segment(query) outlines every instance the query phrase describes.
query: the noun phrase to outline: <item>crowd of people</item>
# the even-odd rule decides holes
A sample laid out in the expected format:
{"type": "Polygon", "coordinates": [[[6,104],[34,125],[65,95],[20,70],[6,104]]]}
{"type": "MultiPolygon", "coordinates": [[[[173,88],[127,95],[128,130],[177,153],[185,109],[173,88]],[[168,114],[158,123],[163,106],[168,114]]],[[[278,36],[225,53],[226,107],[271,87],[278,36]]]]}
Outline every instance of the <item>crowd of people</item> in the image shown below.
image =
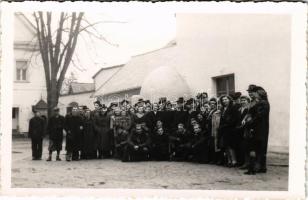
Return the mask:
{"type": "Polygon", "coordinates": [[[158,102],[151,102],[147,100],[139,99],[137,103],[132,106],[128,100],[117,103],[113,103],[108,107],[99,101],[94,102],[95,109],[92,111],[86,107],[73,107],[71,112],[64,117],[59,114],[59,108],[54,108],[54,114],[49,118],[46,124],[38,111],[34,111],[35,115],[29,122],[29,135],[32,140],[32,154],[33,160],[41,160],[42,154],[42,140],[46,131],[49,136],[49,155],[46,161],[52,161],[52,152],[57,151],[56,160],[61,161],[60,154],[63,139],[65,138],[66,161],[74,161],[82,159],[102,159],[111,158],[118,159],[123,162],[142,161],[152,160],[157,161],[182,161],[221,165],[228,167],[237,167],[248,170],[244,173],[249,175],[266,172],[266,158],[269,129],[269,114],[270,108],[266,92],[262,87],[255,85],[249,85],[247,96],[237,92],[230,95],[223,95],[218,98],[208,98],[208,94],[204,92],[199,94],[194,98],[185,100],[180,96],[174,105],[165,98],[160,98],[158,102]]]}

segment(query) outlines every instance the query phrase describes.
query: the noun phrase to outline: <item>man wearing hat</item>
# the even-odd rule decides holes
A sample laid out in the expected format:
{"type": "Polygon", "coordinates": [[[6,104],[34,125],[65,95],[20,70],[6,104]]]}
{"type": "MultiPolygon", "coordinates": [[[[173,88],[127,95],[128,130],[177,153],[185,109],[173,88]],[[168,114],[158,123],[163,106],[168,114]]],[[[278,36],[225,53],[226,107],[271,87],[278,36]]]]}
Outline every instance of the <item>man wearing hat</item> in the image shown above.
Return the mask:
{"type": "Polygon", "coordinates": [[[180,123],[184,125],[186,125],[188,115],[187,114],[187,113],[184,108],[184,104],[185,102],[183,97],[179,97],[177,101],[176,100],[177,104],[177,108],[175,112],[173,121],[172,130],[173,131],[177,130],[178,126],[180,123]]]}
{"type": "Polygon", "coordinates": [[[40,116],[40,112],[39,112],[35,110],[32,112],[34,113],[34,117],[30,119],[29,124],[29,132],[28,130],[29,135],[27,135],[31,138],[32,150],[32,160],[41,160],[42,154],[42,143],[45,132],[45,123],[44,119],[40,116]]]}
{"type": "Polygon", "coordinates": [[[51,161],[52,159],[52,153],[53,151],[57,151],[57,155],[56,159],[57,161],[61,161],[60,156],[60,152],[62,149],[63,136],[63,132],[65,125],[65,118],[61,115],[59,113],[59,109],[60,108],[56,107],[53,109],[54,113],[53,116],[51,116],[48,122],[47,133],[48,131],[49,137],[49,149],[48,147],[49,152],[49,156],[47,160],[47,161],[51,161]]]}

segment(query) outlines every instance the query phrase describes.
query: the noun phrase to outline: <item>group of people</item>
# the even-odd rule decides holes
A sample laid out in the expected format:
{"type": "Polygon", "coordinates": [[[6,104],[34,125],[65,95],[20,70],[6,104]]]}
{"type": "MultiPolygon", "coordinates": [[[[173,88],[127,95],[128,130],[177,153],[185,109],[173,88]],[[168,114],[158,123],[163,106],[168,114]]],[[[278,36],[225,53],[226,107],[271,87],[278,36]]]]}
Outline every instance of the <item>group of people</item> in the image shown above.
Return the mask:
{"type": "Polygon", "coordinates": [[[270,108],[266,92],[262,87],[255,85],[248,85],[248,96],[242,95],[239,91],[230,95],[223,95],[218,98],[208,98],[208,94],[204,92],[199,94],[195,98],[191,98],[185,101],[183,97],[179,97],[175,105],[165,98],[160,98],[158,102],[151,102],[147,100],[139,99],[137,103],[132,106],[128,100],[117,103],[113,103],[108,107],[99,101],[94,102],[95,109],[92,111],[86,107],[73,107],[71,112],[64,117],[59,114],[59,108],[54,108],[54,113],[48,120],[47,125],[41,117],[39,112],[35,111],[35,115],[29,122],[29,135],[32,140],[32,154],[34,161],[42,158],[42,140],[46,131],[49,136],[49,155],[46,161],[52,161],[52,151],[57,151],[56,160],[61,161],[60,154],[65,132],[66,148],[66,161],[85,159],[97,159],[114,158],[126,162],[151,160],[162,161],[185,161],[221,165],[248,170],[244,173],[249,175],[266,172],[266,158],[269,129],[269,114],[270,108]]]}

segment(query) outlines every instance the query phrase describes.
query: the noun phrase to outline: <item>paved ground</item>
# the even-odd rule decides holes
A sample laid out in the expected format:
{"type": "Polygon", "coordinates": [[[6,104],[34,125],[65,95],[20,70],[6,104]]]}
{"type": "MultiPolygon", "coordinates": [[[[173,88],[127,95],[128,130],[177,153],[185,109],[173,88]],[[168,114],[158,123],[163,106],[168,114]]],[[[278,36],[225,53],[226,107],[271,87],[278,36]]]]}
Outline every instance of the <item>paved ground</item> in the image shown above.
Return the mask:
{"type": "MultiPolygon", "coordinates": [[[[243,175],[243,170],[225,168],[213,165],[199,164],[180,162],[153,162],[125,163],[115,160],[96,160],[68,162],[64,161],[58,162],[54,161],[50,162],[42,161],[31,161],[30,141],[23,139],[13,139],[12,176],[12,187],[18,187],[26,188],[30,187],[37,188],[50,187],[54,188],[67,187],[90,188],[130,188],[173,189],[210,189],[251,190],[287,190],[288,180],[288,156],[279,154],[270,154],[269,159],[268,174],[259,174],[255,176],[251,176],[243,175]]],[[[47,156],[47,141],[44,141],[44,160],[47,156]]],[[[63,159],[65,155],[61,155],[63,159]]]]}

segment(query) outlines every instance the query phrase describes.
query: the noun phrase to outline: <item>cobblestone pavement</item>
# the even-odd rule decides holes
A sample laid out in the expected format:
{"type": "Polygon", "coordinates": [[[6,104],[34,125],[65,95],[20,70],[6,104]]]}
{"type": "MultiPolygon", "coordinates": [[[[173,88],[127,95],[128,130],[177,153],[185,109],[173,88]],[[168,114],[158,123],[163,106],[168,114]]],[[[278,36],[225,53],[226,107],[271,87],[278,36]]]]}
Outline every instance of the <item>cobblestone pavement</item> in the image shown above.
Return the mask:
{"type": "MultiPolygon", "coordinates": [[[[126,188],[131,189],[135,188],[152,189],[213,189],[220,190],[224,189],[237,190],[287,190],[288,186],[288,159],[287,155],[274,154],[269,156],[268,174],[258,174],[254,176],[243,175],[243,171],[238,169],[229,168],[213,165],[189,163],[185,162],[154,162],[154,161],[130,163],[123,163],[117,160],[89,160],[68,162],[64,161],[57,161],[47,162],[45,160],[37,161],[31,161],[30,141],[23,139],[13,139],[12,170],[12,187],[23,188],[60,188],[64,187],[77,188],[126,188]]],[[[43,158],[46,159],[47,155],[47,141],[44,141],[44,147],[43,158]]],[[[60,156],[64,159],[64,153],[60,156]]]]}

